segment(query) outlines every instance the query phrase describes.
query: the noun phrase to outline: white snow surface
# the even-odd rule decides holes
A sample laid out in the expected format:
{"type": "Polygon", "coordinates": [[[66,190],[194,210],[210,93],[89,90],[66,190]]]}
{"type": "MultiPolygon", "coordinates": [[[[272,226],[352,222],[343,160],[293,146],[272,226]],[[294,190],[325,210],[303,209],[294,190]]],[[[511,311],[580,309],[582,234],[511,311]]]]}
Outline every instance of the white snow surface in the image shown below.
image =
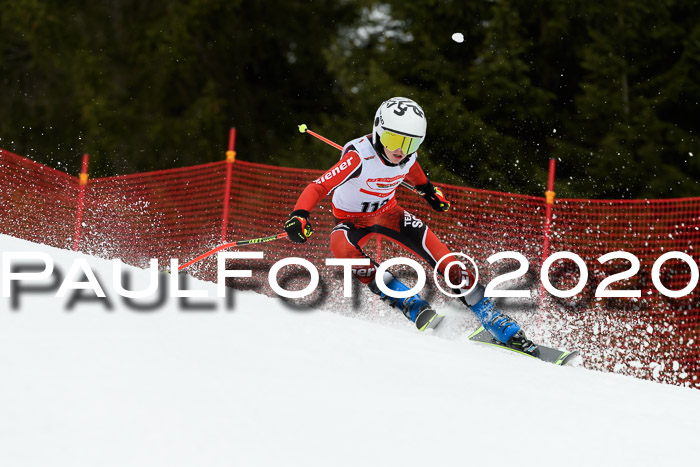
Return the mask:
{"type": "MultiPolygon", "coordinates": [[[[233,310],[184,311],[176,298],[147,313],[124,307],[111,286],[112,262],[0,235],[1,251],[42,251],[50,254],[64,275],[76,258],[85,258],[114,305],[110,311],[99,301],[79,301],[71,312],[65,308],[71,296],[56,298],[54,293],[22,293],[17,310],[7,297],[0,299],[0,465],[9,467],[50,466],[407,466],[524,465],[547,466],[578,465],[691,465],[698,460],[697,442],[700,431],[700,391],[573,367],[557,367],[464,340],[452,341],[416,331],[410,324],[397,328],[323,311],[290,309],[278,299],[236,290],[233,310]]],[[[148,272],[130,268],[136,289],[146,287],[148,272]]],[[[189,288],[207,290],[215,298],[217,285],[191,279],[189,288]]]]}

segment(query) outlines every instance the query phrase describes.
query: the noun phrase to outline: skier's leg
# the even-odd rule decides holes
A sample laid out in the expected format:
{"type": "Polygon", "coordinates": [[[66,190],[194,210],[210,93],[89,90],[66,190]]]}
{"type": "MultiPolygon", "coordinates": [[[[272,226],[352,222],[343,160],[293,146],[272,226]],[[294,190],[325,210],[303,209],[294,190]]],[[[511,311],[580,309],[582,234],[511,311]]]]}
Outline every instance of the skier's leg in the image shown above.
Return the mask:
{"type": "Polygon", "coordinates": [[[358,280],[364,284],[368,284],[373,281],[376,274],[376,263],[367,255],[363,251],[361,247],[368,241],[371,234],[369,230],[356,226],[351,222],[345,221],[337,224],[331,233],[330,240],[332,253],[337,258],[369,259],[370,264],[366,266],[352,266],[351,272],[358,280]]]}
{"type": "MultiPolygon", "coordinates": [[[[380,290],[376,283],[376,278],[368,285],[371,291],[379,296],[383,300],[387,301],[390,305],[402,310],[405,316],[415,323],[417,328],[422,331],[431,328],[435,328],[441,321],[444,316],[439,314],[432,308],[428,302],[421,298],[419,294],[415,294],[411,296],[402,298],[397,298],[389,296],[380,290]]],[[[383,282],[389,290],[400,292],[408,291],[410,288],[404,284],[388,271],[384,271],[383,282]]]]}
{"type": "Polygon", "coordinates": [[[372,230],[387,234],[396,243],[411,251],[435,268],[439,261],[438,272],[444,276],[447,265],[455,261],[463,265],[449,268],[449,279],[452,284],[461,284],[467,279],[466,289],[454,289],[455,293],[462,294],[460,300],[473,311],[482,324],[495,338],[504,343],[525,348],[531,343],[527,338],[517,322],[499,310],[493,300],[484,296],[485,287],[481,284],[477,284],[469,293],[465,293],[473,282],[474,278],[462,261],[449,250],[437,237],[425,223],[407,211],[399,208],[401,212],[390,211],[389,217],[393,216],[393,219],[388,219],[380,226],[372,230]]]}
{"type": "MultiPolygon", "coordinates": [[[[402,311],[405,316],[416,324],[417,328],[422,331],[437,326],[442,318],[442,315],[437,314],[426,301],[417,294],[409,297],[401,298],[391,297],[381,292],[376,284],[376,264],[363,252],[362,247],[374,236],[368,228],[360,227],[351,222],[345,221],[336,225],[331,234],[331,249],[336,258],[366,258],[371,260],[370,266],[352,266],[352,273],[374,293],[394,307],[402,311]]],[[[405,291],[410,289],[386,270],[383,277],[383,281],[387,288],[394,291],[405,291]]]]}

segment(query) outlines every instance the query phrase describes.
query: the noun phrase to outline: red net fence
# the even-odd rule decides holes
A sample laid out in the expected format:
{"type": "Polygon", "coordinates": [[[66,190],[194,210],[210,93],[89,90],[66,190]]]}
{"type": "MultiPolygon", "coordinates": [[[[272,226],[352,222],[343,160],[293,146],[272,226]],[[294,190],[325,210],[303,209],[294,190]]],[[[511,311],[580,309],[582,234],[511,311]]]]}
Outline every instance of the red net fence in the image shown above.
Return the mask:
{"type": "MultiPolygon", "coordinates": [[[[404,189],[397,194],[400,205],[424,220],[453,251],[461,251],[475,259],[483,284],[518,267],[516,260],[486,261],[491,255],[506,251],[520,252],[529,262],[529,271],[496,288],[515,288],[528,291],[529,297],[501,300],[502,306],[543,342],[562,348],[581,350],[585,366],[675,384],[700,388],[700,301],[695,270],[700,262],[700,198],[665,200],[601,201],[570,199],[555,200],[552,209],[550,244],[548,251],[544,249],[546,198],[495,192],[445,185],[441,186],[454,204],[449,214],[433,213],[421,199],[404,189]],[[582,291],[571,297],[557,297],[542,290],[540,274],[544,253],[571,252],[582,258],[589,276],[582,291]],[[602,283],[609,277],[630,270],[631,262],[620,258],[600,263],[601,255],[622,250],[639,258],[639,270],[609,284],[602,283]],[[638,297],[596,297],[602,289],[638,291],[638,297]],[[660,292],[659,285],[669,292],[691,288],[684,297],[672,298],[660,292]],[[685,254],[660,261],[669,251],[685,254]]],[[[135,266],[146,267],[150,258],[157,258],[162,269],[168,268],[172,257],[181,264],[221,244],[223,231],[228,242],[277,234],[303,188],[323,172],[270,166],[241,161],[221,162],[141,174],[91,179],[82,185],[80,179],[0,149],[0,233],[61,248],[77,246],[80,251],[105,258],[119,258],[135,266]],[[85,204],[78,216],[81,187],[85,204]],[[228,198],[228,213],[223,211],[228,198]]],[[[253,277],[229,280],[228,285],[271,294],[266,274],[272,264],[286,257],[303,257],[315,264],[321,275],[321,285],[312,295],[294,302],[343,312],[368,298],[362,294],[349,300],[342,297],[342,271],[324,265],[330,255],[329,236],[334,223],[327,196],[311,215],[315,234],[302,246],[284,240],[239,249],[264,251],[264,260],[231,260],[226,267],[253,269],[253,277]]],[[[577,286],[582,272],[573,260],[564,259],[553,262],[546,275],[553,287],[565,291],[577,286]]],[[[306,285],[309,274],[291,267],[281,270],[279,284],[291,289],[306,285]]],[[[214,255],[188,268],[195,277],[217,281],[217,261],[214,255]]],[[[393,256],[411,256],[385,241],[380,246],[370,242],[365,251],[379,261],[393,256]]],[[[429,286],[426,294],[441,307],[449,302],[429,286]]],[[[377,305],[359,306],[365,313],[377,313],[377,305]]],[[[461,336],[476,325],[475,319],[459,332],[461,336]]]]}

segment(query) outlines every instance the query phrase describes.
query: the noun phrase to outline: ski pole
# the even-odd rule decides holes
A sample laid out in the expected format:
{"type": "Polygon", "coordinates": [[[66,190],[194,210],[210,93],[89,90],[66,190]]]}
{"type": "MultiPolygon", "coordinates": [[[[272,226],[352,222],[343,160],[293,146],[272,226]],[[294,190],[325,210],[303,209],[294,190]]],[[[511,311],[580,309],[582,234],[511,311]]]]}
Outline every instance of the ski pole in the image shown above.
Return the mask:
{"type": "Polygon", "coordinates": [[[219,246],[209,251],[178,267],[178,271],[212,255],[217,252],[227,248],[260,243],[264,243],[287,237],[288,235],[285,231],[274,235],[252,239],[227,243],[219,246]]]}
{"type": "MultiPolygon", "coordinates": [[[[298,126],[300,133],[307,133],[328,144],[334,147],[339,150],[343,150],[343,147],[332,141],[308,129],[307,124],[302,124],[298,126]]],[[[402,181],[400,185],[420,195],[422,194],[411,185],[407,183],[402,181]]]]}
{"type": "Polygon", "coordinates": [[[302,124],[298,126],[300,132],[303,133],[307,133],[328,144],[334,147],[339,150],[343,150],[343,147],[324,137],[308,129],[307,125],[306,124],[302,124]]]}

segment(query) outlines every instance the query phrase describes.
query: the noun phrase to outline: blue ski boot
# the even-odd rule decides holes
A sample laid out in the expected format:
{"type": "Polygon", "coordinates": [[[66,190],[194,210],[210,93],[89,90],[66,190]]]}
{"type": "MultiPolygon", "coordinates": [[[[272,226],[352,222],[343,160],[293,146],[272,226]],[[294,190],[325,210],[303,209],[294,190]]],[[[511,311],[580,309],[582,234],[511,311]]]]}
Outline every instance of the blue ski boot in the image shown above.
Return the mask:
{"type": "MultiPolygon", "coordinates": [[[[431,328],[435,328],[441,321],[444,317],[432,309],[430,305],[417,294],[406,298],[397,298],[391,297],[381,292],[377,286],[376,279],[369,284],[370,290],[392,306],[402,311],[405,316],[415,323],[417,328],[421,331],[431,328]]],[[[391,275],[391,281],[384,280],[388,289],[395,291],[406,291],[410,288],[391,275]]]]}
{"type": "Polygon", "coordinates": [[[483,297],[480,301],[470,307],[484,327],[495,339],[510,347],[521,350],[524,352],[534,354],[537,350],[537,346],[525,336],[518,323],[498,309],[495,303],[491,298],[483,297]]]}

